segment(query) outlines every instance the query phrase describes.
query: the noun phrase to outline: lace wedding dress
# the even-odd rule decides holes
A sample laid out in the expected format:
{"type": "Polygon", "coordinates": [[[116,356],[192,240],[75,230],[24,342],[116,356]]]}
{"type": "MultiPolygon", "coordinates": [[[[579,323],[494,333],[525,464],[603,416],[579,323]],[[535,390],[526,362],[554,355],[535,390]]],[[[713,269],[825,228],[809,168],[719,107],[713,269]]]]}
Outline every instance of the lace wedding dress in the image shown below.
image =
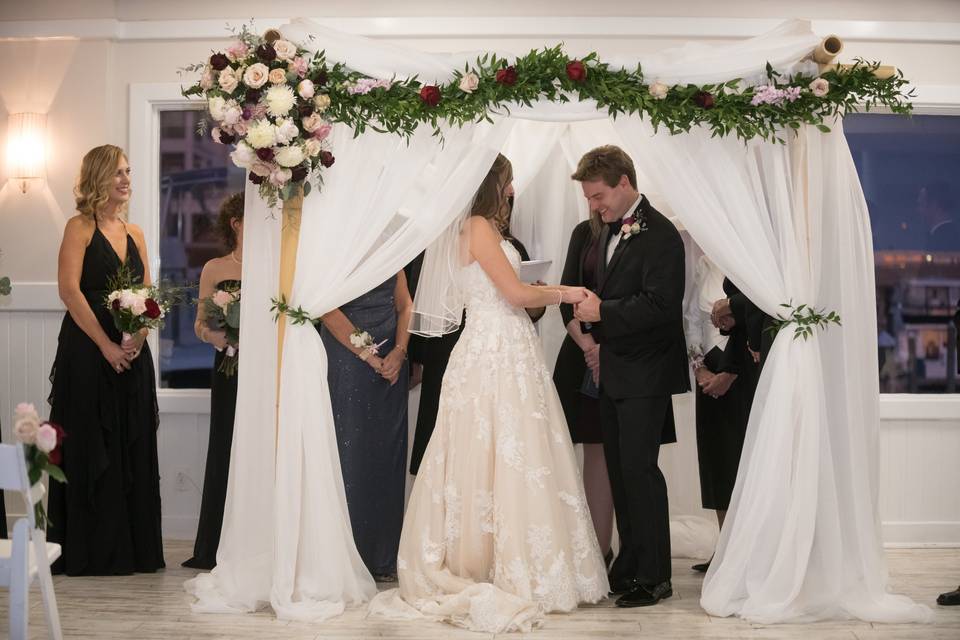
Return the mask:
{"type": "MultiPolygon", "coordinates": [[[[483,632],[528,631],[541,623],[546,612],[574,610],[580,602],[596,602],[607,596],[608,586],[604,562],[599,550],[564,415],[533,326],[524,309],[509,305],[476,262],[460,270],[468,296],[466,326],[452,354],[444,377],[436,426],[417,476],[404,521],[398,558],[399,589],[382,593],[371,603],[371,614],[404,618],[428,617],[483,632]]],[[[515,269],[521,257],[506,240],[500,244],[515,269]]]]}

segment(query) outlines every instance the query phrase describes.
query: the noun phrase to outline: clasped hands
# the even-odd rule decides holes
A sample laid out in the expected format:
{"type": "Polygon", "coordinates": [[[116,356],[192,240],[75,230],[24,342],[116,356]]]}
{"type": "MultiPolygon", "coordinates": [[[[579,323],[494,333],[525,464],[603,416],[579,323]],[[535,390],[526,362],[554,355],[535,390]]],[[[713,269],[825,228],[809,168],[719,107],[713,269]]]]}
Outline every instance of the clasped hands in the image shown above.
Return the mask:
{"type": "Polygon", "coordinates": [[[376,355],[370,355],[365,361],[386,380],[393,386],[398,380],[401,368],[405,363],[405,354],[403,350],[398,347],[394,347],[386,356],[382,358],[376,355]]]}
{"type": "Polygon", "coordinates": [[[576,289],[581,300],[573,301],[574,309],[574,315],[577,320],[591,323],[601,321],[600,309],[601,299],[592,291],[578,286],[576,289]]]}

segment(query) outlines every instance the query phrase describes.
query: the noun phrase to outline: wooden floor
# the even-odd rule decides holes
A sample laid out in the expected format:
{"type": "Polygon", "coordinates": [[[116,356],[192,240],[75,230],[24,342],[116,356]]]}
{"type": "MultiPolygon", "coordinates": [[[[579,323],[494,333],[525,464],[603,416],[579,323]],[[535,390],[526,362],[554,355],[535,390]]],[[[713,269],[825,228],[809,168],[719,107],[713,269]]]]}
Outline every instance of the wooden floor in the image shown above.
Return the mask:
{"type": "MultiPolygon", "coordinates": [[[[439,623],[391,622],[365,619],[365,611],[359,608],[320,625],[277,621],[269,609],[250,615],[201,615],[190,612],[188,596],[182,590],[183,581],[197,573],[178,566],[189,555],[190,543],[169,540],[166,545],[167,571],[158,574],[108,578],[54,578],[65,638],[162,640],[267,639],[313,640],[323,638],[490,638],[490,634],[472,633],[439,623]]],[[[700,609],[698,599],[702,577],[689,570],[690,561],[674,560],[674,597],[657,606],[646,609],[623,610],[612,606],[612,601],[580,609],[573,614],[548,616],[545,627],[531,634],[538,639],[580,638],[737,639],[741,638],[822,640],[927,639],[960,640],[960,608],[936,607],[936,595],[960,584],[960,549],[930,549],[926,550],[891,550],[888,554],[893,589],[932,606],[936,613],[933,625],[886,625],[857,622],[836,622],[805,625],[755,626],[738,619],[711,618],[700,609]]],[[[47,637],[37,588],[31,594],[30,639],[47,637]]],[[[2,594],[0,605],[0,638],[7,638],[7,594],[2,594]]]]}

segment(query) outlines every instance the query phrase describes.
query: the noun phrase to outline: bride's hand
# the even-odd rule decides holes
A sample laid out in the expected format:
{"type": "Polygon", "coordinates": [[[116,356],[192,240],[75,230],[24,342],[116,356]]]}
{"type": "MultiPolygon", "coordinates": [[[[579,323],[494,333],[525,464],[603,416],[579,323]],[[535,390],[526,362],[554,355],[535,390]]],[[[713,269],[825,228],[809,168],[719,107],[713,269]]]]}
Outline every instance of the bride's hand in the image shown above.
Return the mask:
{"type": "Polygon", "coordinates": [[[577,304],[584,301],[587,297],[586,290],[582,287],[561,287],[561,301],[568,304],[577,304]]]}

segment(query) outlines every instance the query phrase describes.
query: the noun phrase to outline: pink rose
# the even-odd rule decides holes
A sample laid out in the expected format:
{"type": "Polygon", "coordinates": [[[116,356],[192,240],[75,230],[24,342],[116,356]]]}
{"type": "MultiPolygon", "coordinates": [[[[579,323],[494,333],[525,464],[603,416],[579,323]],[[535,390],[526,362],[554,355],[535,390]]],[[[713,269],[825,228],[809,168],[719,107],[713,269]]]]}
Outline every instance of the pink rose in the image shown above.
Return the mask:
{"type": "Polygon", "coordinates": [[[231,293],[223,290],[218,290],[212,297],[213,302],[225,312],[230,303],[233,302],[233,297],[231,293]]]}
{"type": "Polygon", "coordinates": [[[265,177],[270,176],[273,171],[276,167],[274,164],[257,160],[251,164],[250,169],[251,173],[261,177],[265,177]]]}
{"type": "Polygon", "coordinates": [[[270,70],[268,78],[269,78],[270,83],[277,85],[286,83],[286,75],[285,71],[281,68],[277,68],[270,70]]]}
{"type": "Polygon", "coordinates": [[[292,177],[292,173],[290,169],[278,167],[272,171],[269,177],[271,184],[280,187],[284,186],[292,177]]]}
{"type": "Polygon", "coordinates": [[[810,83],[809,88],[816,97],[823,97],[827,95],[829,91],[829,82],[823,78],[817,78],[810,83]]]}
{"type": "Polygon", "coordinates": [[[57,432],[49,423],[44,423],[36,430],[35,443],[37,448],[44,453],[48,453],[57,447],[57,432]]]}
{"type": "Polygon", "coordinates": [[[248,54],[249,50],[246,44],[241,41],[237,41],[226,49],[226,54],[231,60],[235,61],[246,56],[248,54]]]}
{"type": "Polygon", "coordinates": [[[242,119],[242,110],[238,106],[234,105],[225,110],[224,115],[223,122],[228,125],[235,125],[242,119]]]}
{"type": "Polygon", "coordinates": [[[309,69],[309,63],[307,59],[301,56],[298,56],[292,60],[288,66],[288,69],[296,73],[302,78],[305,77],[309,69]]]}
{"type": "Polygon", "coordinates": [[[272,45],[277,57],[281,60],[291,60],[296,56],[297,48],[293,43],[281,39],[273,42],[272,45]]]}
{"type": "Polygon", "coordinates": [[[312,133],[318,129],[323,123],[323,119],[318,113],[314,113],[302,120],[303,129],[308,132],[312,133]]]}
{"type": "Polygon", "coordinates": [[[267,66],[259,62],[248,67],[243,76],[243,80],[246,85],[252,88],[257,89],[261,87],[267,82],[270,72],[267,66]]]}
{"type": "Polygon", "coordinates": [[[315,87],[312,81],[308,79],[305,79],[300,82],[298,86],[298,92],[301,97],[305,99],[309,99],[313,97],[315,93],[315,87]]]}
{"type": "Polygon", "coordinates": [[[242,120],[233,125],[234,132],[239,136],[242,136],[246,134],[248,125],[246,121],[242,120]]]}
{"type": "Polygon", "coordinates": [[[15,414],[37,414],[35,407],[32,403],[19,403],[15,408],[15,414]]]}
{"type": "Polygon", "coordinates": [[[199,84],[204,91],[207,91],[213,88],[215,82],[215,78],[212,66],[208,65],[204,69],[199,84]]]}
{"type": "Polygon", "coordinates": [[[329,122],[325,122],[313,132],[313,137],[318,140],[323,140],[328,137],[332,130],[332,126],[329,122]]]}
{"type": "Polygon", "coordinates": [[[228,93],[232,93],[237,88],[239,81],[235,71],[232,67],[228,67],[219,73],[218,83],[223,90],[228,93]]]}

